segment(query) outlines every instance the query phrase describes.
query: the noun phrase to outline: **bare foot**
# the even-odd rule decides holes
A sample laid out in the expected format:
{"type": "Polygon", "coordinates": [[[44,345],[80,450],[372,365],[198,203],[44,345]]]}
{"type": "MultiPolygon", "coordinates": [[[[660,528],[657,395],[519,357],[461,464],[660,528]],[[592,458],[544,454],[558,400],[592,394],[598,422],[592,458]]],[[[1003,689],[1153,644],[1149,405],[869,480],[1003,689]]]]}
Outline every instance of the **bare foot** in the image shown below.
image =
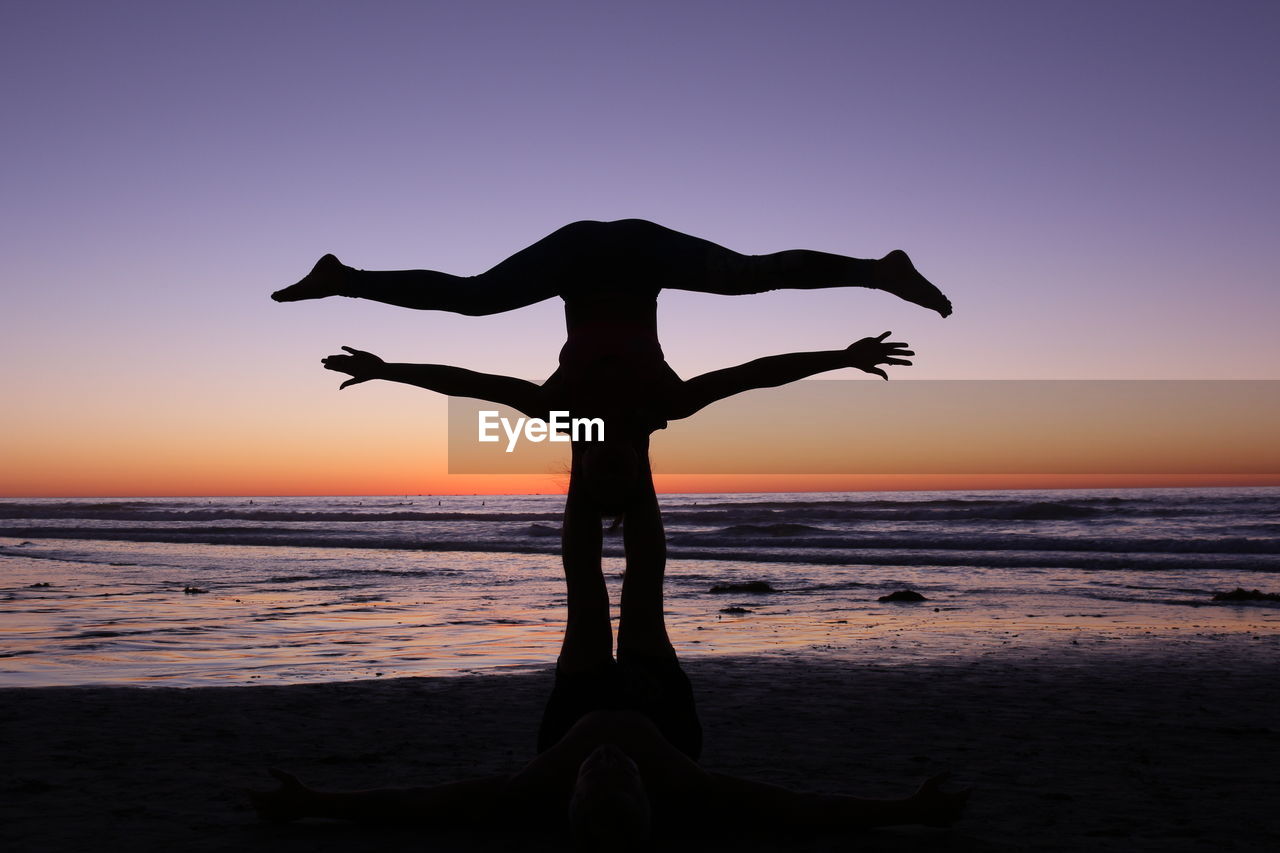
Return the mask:
{"type": "Polygon", "coordinates": [[[252,805],[260,819],[269,822],[280,823],[292,821],[308,816],[314,793],[291,774],[273,768],[268,771],[281,785],[273,791],[246,791],[252,805]]]}
{"type": "Polygon", "coordinates": [[[272,293],[272,299],[279,302],[288,302],[322,298],[341,294],[350,269],[344,265],[332,254],[325,254],[316,264],[308,275],[295,284],[272,293]]]}
{"type": "Polygon", "coordinates": [[[875,270],[874,286],[920,306],[934,310],[946,317],[952,313],[952,306],[950,301],[941,291],[918,272],[905,252],[898,250],[894,250],[878,261],[875,270]]]}
{"type": "Polygon", "coordinates": [[[951,825],[960,819],[971,793],[969,788],[948,792],[941,790],[941,786],[949,777],[949,773],[943,772],[927,779],[907,801],[911,808],[913,818],[911,822],[929,826],[941,827],[951,825]]]}

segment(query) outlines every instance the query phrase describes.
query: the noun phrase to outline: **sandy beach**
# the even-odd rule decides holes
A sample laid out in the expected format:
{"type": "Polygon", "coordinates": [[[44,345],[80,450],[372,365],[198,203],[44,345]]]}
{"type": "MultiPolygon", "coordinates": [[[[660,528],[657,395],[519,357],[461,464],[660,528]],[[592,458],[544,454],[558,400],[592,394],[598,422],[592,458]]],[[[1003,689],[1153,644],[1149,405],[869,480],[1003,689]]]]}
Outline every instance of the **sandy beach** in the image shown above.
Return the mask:
{"type": "MultiPolygon", "coordinates": [[[[810,838],[762,837],[751,814],[696,838],[662,839],[656,849],[868,850],[1266,850],[1280,847],[1280,818],[1274,809],[1280,724],[1275,638],[1234,634],[1179,647],[1136,643],[1133,655],[1092,653],[1074,646],[1053,655],[1008,651],[953,665],[861,665],[800,654],[703,659],[688,663],[707,733],[704,766],[799,788],[882,796],[906,795],[927,774],[945,770],[976,790],[967,815],[953,830],[909,828],[810,838]]],[[[418,850],[460,850],[562,850],[564,838],[543,829],[495,822],[464,833],[375,829],[319,821],[277,827],[258,823],[237,788],[268,787],[267,766],[286,768],[317,788],[406,786],[514,770],[531,754],[533,728],[549,686],[549,673],[298,685],[176,689],[95,687],[3,690],[1,706],[6,771],[2,819],[7,850],[50,852],[92,849],[297,851],[418,850]]]]}

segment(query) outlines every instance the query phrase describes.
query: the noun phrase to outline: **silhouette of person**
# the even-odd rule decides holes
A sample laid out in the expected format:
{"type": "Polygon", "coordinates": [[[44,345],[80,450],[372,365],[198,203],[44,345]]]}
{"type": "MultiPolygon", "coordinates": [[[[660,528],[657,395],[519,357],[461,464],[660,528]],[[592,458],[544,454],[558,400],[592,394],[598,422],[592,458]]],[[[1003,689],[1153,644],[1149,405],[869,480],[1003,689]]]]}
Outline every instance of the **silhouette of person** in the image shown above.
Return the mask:
{"type": "Polygon", "coordinates": [[[918,273],[905,253],[897,250],[875,261],[808,250],[790,250],[759,256],[745,255],[640,219],[611,222],[580,221],[566,226],[477,276],[461,277],[431,270],[367,271],[349,268],[327,254],[301,282],[272,294],[277,301],[294,301],[340,295],[370,299],[398,306],[480,315],[512,310],[559,295],[564,301],[567,336],[559,358],[560,368],[548,386],[591,385],[590,393],[600,399],[606,387],[625,388],[633,409],[641,409],[638,390],[651,386],[668,397],[679,380],[666,362],[657,336],[656,297],[663,287],[729,295],[752,294],[783,288],[862,287],[883,290],[947,316],[952,310],[950,300],[918,273]]]}
{"type": "Polygon", "coordinates": [[[324,367],[350,375],[341,388],[375,379],[403,382],[447,394],[489,400],[544,419],[554,409],[605,419],[607,442],[575,442],[562,539],[569,611],[553,689],[539,731],[539,755],[518,774],[416,789],[326,793],[313,791],[279,771],[280,789],[253,796],[260,814],[270,819],[322,816],[368,820],[469,818],[499,810],[543,815],[568,812],[574,835],[587,846],[629,846],[646,836],[654,813],[666,820],[748,808],[761,817],[805,827],[851,827],[906,823],[948,824],[958,816],[968,792],[943,793],[935,777],[910,797],[889,801],[806,794],[704,771],[696,765],[702,734],[689,684],[667,636],[662,606],[665,542],[648,460],[649,434],[718,400],[749,389],[771,387],[839,367],[854,367],[888,379],[881,365],[908,365],[906,344],[885,341],[890,333],[860,340],[844,350],[784,354],[682,381],[665,362],[656,335],[656,296],[661,286],[728,294],[756,293],[781,287],[865,286],[886,290],[947,315],[951,303],[915,271],[901,251],[872,262],[798,249],[754,258],[637,219],[611,223],[576,222],[470,280],[431,271],[367,272],[352,270],[328,255],[299,283],[273,295],[279,302],[348,294],[408,307],[485,314],[506,311],[558,295],[564,299],[568,334],[558,369],[544,384],[439,365],[387,364],[375,355],[350,348],[323,360],[324,367]],[[625,563],[616,659],[601,561],[601,513],[623,516],[625,563]]]}
{"type": "MultiPolygon", "coordinates": [[[[918,273],[904,252],[895,251],[876,261],[807,250],[791,250],[751,257],[641,219],[610,222],[582,221],[569,224],[477,276],[461,277],[431,270],[369,271],[352,269],[326,254],[305,279],[272,295],[280,302],[344,295],[401,306],[482,315],[515,309],[558,295],[564,300],[567,334],[556,372],[542,385],[440,366],[387,365],[373,355],[355,350],[325,359],[325,366],[352,374],[342,387],[376,378],[406,382],[453,395],[476,397],[508,405],[534,417],[545,417],[548,410],[569,411],[576,417],[608,417],[624,434],[647,435],[671,419],[687,417],[711,402],[750,388],[781,384],[849,364],[838,352],[780,355],[682,381],[665,361],[657,335],[656,296],[663,287],[730,295],[759,293],[780,288],[864,287],[884,290],[948,316],[950,300],[918,273]]],[[[862,340],[846,350],[850,358],[862,359],[876,349],[887,358],[902,354],[901,345],[885,344],[862,340]]],[[[593,458],[621,460],[628,454],[613,445],[589,449],[593,458]]],[[[870,371],[887,378],[872,362],[870,371]]]]}
{"type": "Polygon", "coordinates": [[[340,385],[340,389],[376,379],[413,385],[450,396],[477,398],[513,408],[530,417],[547,419],[551,411],[570,411],[576,416],[605,418],[607,439],[643,437],[677,419],[687,418],[714,402],[750,390],[784,385],[819,373],[849,367],[888,379],[883,366],[912,364],[907,358],[915,353],[904,342],[888,341],[889,331],[878,336],[860,339],[845,349],[775,355],[683,380],[666,366],[661,382],[647,381],[646,370],[634,371],[626,360],[605,356],[585,362],[572,372],[561,367],[542,385],[514,377],[482,373],[448,365],[389,363],[371,353],[343,346],[345,353],[322,358],[323,367],[351,376],[340,385]]]}
{"type": "Polygon", "coordinates": [[[556,670],[556,682],[539,727],[539,754],[518,772],[419,788],[326,792],[312,790],[287,773],[272,771],[280,783],[276,790],[250,794],[261,818],[281,822],[313,816],[379,823],[404,822],[443,828],[495,818],[568,821],[568,828],[581,849],[637,849],[653,830],[684,830],[699,820],[717,826],[746,811],[756,824],[810,830],[845,830],[899,824],[948,825],[960,817],[969,791],[944,792],[941,777],[930,778],[911,796],[894,799],[866,799],[843,795],[805,793],[705,770],[696,763],[702,741],[691,689],[667,634],[662,607],[665,542],[651,473],[645,464],[638,473],[638,496],[630,502],[624,528],[627,545],[615,660],[608,597],[601,566],[599,514],[578,468],[572,472],[565,520],[563,560],[567,585],[568,616],[556,670]]]}

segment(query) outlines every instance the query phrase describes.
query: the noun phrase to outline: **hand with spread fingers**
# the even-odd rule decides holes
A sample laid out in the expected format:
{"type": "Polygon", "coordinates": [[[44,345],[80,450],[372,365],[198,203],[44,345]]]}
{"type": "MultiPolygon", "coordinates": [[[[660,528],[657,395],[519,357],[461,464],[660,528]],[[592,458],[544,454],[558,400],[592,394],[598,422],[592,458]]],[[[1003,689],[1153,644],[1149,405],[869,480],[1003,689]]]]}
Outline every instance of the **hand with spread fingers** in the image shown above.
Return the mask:
{"type": "Polygon", "coordinates": [[[382,377],[386,363],[379,357],[371,353],[344,346],[341,349],[350,355],[332,355],[322,359],[323,366],[327,369],[349,374],[352,378],[345,381],[340,385],[340,390],[352,385],[361,383],[382,377]]]}
{"type": "Polygon", "coordinates": [[[887,380],[888,376],[884,370],[880,369],[880,365],[899,365],[908,366],[913,363],[904,357],[915,355],[912,350],[906,349],[909,345],[904,342],[886,341],[891,332],[887,331],[880,336],[864,338],[850,345],[846,350],[850,360],[849,366],[880,377],[887,380]]]}

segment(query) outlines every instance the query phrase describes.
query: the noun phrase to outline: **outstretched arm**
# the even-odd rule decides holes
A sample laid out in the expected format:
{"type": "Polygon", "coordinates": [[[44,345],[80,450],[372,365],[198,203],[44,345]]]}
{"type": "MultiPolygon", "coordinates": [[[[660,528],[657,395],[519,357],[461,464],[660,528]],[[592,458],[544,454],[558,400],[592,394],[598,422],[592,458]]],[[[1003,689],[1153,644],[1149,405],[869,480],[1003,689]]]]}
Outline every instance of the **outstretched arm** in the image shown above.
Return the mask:
{"type": "Polygon", "coordinates": [[[905,357],[914,355],[906,343],[885,340],[892,333],[886,332],[877,337],[861,339],[843,350],[792,353],[762,358],[744,364],[694,377],[683,384],[680,397],[668,415],[671,420],[688,417],[714,402],[750,390],[784,385],[820,373],[841,368],[851,367],[888,379],[881,365],[911,365],[905,357]]]}
{"type": "Polygon", "coordinates": [[[339,389],[376,379],[409,384],[449,396],[475,398],[514,408],[530,417],[545,417],[549,408],[542,387],[528,381],[506,376],[480,373],[452,366],[423,364],[387,363],[374,354],[342,346],[347,355],[331,355],[322,360],[324,368],[351,375],[339,389]]]}
{"type": "Polygon", "coordinates": [[[827,830],[856,829],[900,825],[949,826],[959,819],[969,798],[970,790],[943,791],[941,787],[948,775],[944,773],[927,779],[913,795],[903,798],[871,799],[842,795],[799,792],[773,785],[709,772],[707,786],[712,806],[732,812],[754,814],[759,820],[779,826],[827,830]]]}
{"type": "Polygon", "coordinates": [[[502,812],[508,798],[506,791],[511,776],[492,776],[427,787],[330,792],[313,790],[288,773],[272,769],[271,773],[281,784],[273,791],[248,791],[250,801],[261,819],[273,822],[286,822],[307,818],[321,818],[383,824],[411,821],[425,825],[464,824],[478,818],[502,812]]]}

